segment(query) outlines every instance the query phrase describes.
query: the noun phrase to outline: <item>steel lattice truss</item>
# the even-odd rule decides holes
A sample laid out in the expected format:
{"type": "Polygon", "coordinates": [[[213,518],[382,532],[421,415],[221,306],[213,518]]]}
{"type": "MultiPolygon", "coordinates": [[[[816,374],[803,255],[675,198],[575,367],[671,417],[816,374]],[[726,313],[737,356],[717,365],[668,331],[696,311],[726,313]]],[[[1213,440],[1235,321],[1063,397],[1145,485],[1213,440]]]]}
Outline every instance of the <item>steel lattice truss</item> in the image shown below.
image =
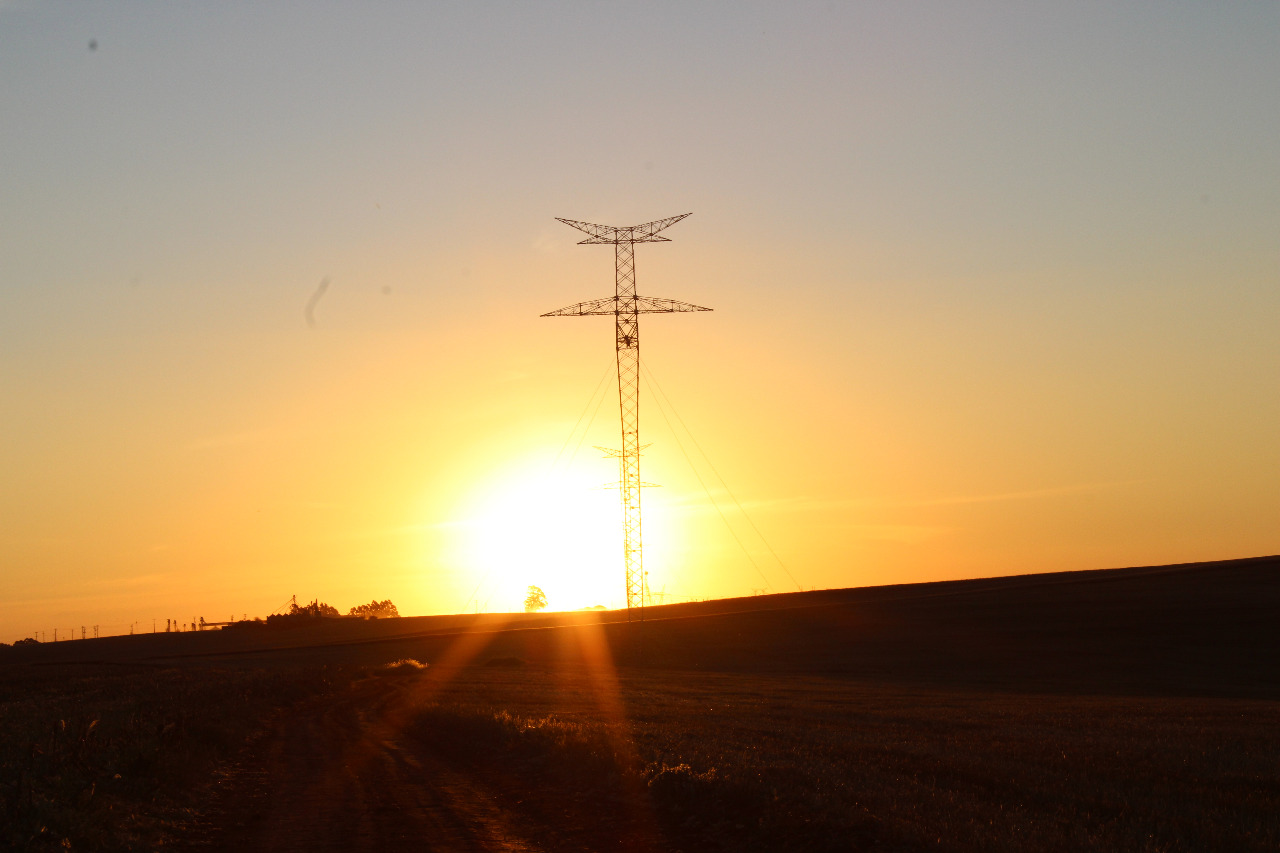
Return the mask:
{"type": "Polygon", "coordinates": [[[636,291],[634,243],[665,242],[669,239],[657,234],[691,214],[685,214],[634,226],[616,227],[557,218],[562,222],[588,234],[579,244],[613,244],[615,248],[616,290],[614,297],[583,302],[540,315],[544,317],[614,315],[622,444],[621,450],[605,450],[607,456],[619,458],[620,476],[619,488],[623,512],[623,549],[628,613],[644,606],[647,586],[643,569],[640,490],[645,485],[640,478],[639,407],[639,315],[645,313],[670,313],[712,310],[707,308],[675,300],[639,296],[636,291]]]}

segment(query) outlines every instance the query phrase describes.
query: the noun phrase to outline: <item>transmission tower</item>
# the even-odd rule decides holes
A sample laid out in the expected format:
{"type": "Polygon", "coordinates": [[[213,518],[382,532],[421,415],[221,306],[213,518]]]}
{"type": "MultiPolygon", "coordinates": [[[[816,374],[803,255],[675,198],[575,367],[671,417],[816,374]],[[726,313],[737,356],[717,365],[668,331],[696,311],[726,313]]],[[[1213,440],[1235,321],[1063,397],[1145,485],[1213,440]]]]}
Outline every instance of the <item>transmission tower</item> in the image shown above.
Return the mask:
{"type": "Polygon", "coordinates": [[[606,451],[619,459],[621,477],[619,486],[623,515],[623,547],[628,615],[630,620],[633,609],[643,608],[646,588],[642,557],[640,481],[639,403],[639,314],[706,311],[710,309],[675,300],[638,296],[636,289],[634,247],[636,243],[670,241],[658,233],[691,214],[686,214],[628,227],[617,227],[557,218],[561,222],[589,235],[580,244],[611,244],[615,246],[616,292],[614,296],[579,303],[541,315],[545,317],[607,315],[615,316],[616,355],[622,443],[620,451],[606,451]]]}

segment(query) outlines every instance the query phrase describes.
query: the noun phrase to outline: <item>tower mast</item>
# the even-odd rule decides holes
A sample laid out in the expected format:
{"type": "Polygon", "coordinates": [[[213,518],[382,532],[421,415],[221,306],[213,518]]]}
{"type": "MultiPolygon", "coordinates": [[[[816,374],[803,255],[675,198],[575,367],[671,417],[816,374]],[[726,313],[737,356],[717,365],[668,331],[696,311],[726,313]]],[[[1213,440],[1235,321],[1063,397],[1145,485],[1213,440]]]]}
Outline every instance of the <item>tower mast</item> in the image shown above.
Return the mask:
{"type": "Polygon", "coordinates": [[[561,222],[589,235],[579,244],[611,244],[615,246],[616,289],[614,297],[582,302],[540,315],[544,317],[607,315],[615,316],[615,336],[622,447],[617,453],[620,460],[621,478],[619,485],[623,514],[623,551],[628,619],[634,609],[643,608],[646,588],[643,566],[641,529],[639,411],[639,315],[645,313],[669,313],[712,310],[680,301],[639,296],[636,289],[634,244],[646,242],[668,242],[668,238],[657,234],[691,214],[680,215],[635,226],[617,227],[557,218],[561,222]]]}

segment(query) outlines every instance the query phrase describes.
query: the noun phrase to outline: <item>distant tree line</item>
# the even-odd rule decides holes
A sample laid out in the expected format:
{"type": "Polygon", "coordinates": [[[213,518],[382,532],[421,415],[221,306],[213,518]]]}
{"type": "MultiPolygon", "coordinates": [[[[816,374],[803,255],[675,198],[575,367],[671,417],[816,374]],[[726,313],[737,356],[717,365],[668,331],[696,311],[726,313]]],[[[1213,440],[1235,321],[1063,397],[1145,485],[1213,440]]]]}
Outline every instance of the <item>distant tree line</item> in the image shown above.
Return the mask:
{"type": "MultiPolygon", "coordinates": [[[[294,600],[286,612],[269,616],[264,620],[260,618],[246,619],[229,623],[214,623],[236,629],[269,626],[282,627],[304,624],[313,619],[330,618],[344,618],[336,607],[317,599],[300,606],[294,600]]],[[[400,616],[397,606],[389,599],[380,601],[375,599],[366,604],[361,604],[350,608],[346,616],[365,619],[396,618],[400,616]]],[[[12,645],[0,641],[0,650],[18,647],[38,645],[39,641],[33,637],[16,640],[12,645]]],[[[202,617],[199,621],[200,630],[204,630],[206,624],[202,617]]],[[[196,624],[193,620],[192,625],[193,631],[196,624]]],[[[93,635],[97,636],[97,626],[93,635]]]]}
{"type": "Polygon", "coordinates": [[[351,608],[348,615],[366,618],[392,618],[399,617],[398,608],[388,599],[383,601],[374,600],[367,604],[362,604],[351,608]]]}
{"type": "MultiPolygon", "coordinates": [[[[265,620],[268,626],[286,627],[304,624],[314,619],[329,618],[341,618],[343,614],[335,607],[318,599],[300,606],[295,602],[291,604],[287,612],[270,616],[265,620]]],[[[397,607],[390,599],[379,601],[375,599],[369,603],[355,606],[350,609],[347,616],[367,619],[376,618],[390,618],[399,616],[397,607]]]]}
{"type": "Polygon", "coordinates": [[[321,602],[317,599],[306,605],[300,606],[295,602],[291,604],[290,609],[287,615],[297,617],[297,616],[308,617],[337,617],[341,614],[334,606],[321,602]]]}

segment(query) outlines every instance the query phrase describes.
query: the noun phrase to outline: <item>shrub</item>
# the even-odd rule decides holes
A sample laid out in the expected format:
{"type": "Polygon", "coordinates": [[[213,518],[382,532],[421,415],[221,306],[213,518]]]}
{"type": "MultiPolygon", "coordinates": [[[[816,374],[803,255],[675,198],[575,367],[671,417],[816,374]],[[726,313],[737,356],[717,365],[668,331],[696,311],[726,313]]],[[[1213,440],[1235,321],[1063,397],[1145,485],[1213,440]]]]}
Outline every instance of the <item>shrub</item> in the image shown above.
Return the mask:
{"type": "Polygon", "coordinates": [[[406,658],[382,665],[373,671],[375,676],[399,676],[414,675],[425,671],[430,665],[413,659],[406,658]]]}

